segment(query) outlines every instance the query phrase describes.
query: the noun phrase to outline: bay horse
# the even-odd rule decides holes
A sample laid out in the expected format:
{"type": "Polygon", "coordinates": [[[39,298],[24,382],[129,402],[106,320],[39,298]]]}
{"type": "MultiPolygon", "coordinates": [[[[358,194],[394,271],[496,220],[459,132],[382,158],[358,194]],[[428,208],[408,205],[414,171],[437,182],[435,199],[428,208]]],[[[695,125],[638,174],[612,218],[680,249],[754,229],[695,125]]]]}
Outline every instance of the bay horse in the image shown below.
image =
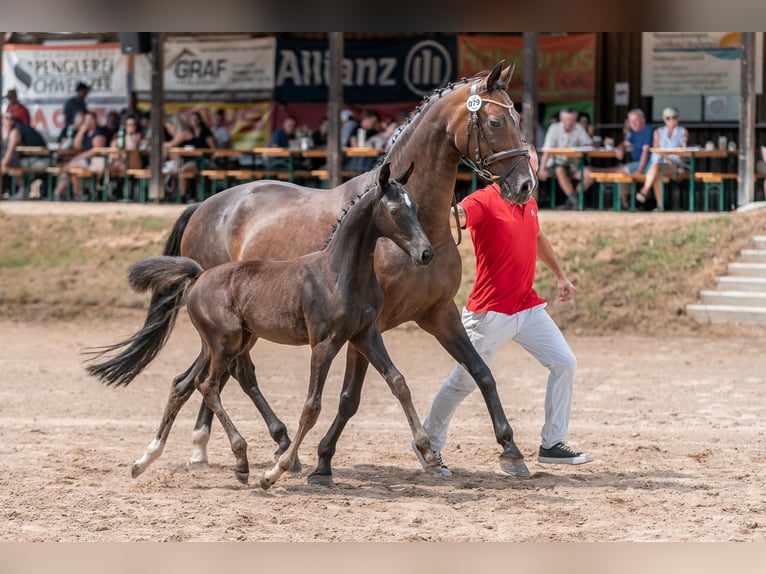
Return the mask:
{"type": "MultiPolygon", "coordinates": [[[[408,182],[409,193],[420,206],[419,219],[436,252],[433,265],[419,269],[387,240],[378,242],[374,266],[385,297],[378,324],[381,333],[410,320],[434,336],[446,351],[471,374],[483,395],[501,451],[499,459],[501,470],[516,477],[530,476],[499,398],[494,377],[467,337],[454,299],[461,281],[461,259],[450,228],[449,218],[459,162],[464,161],[482,178],[500,183],[502,196],[519,204],[527,203],[538,183],[529,160],[529,148],[522,139],[518,115],[507,91],[514,68],[499,61],[490,72],[463,79],[428,95],[398,132],[384,158],[396,173],[412,161],[428,163],[430,169],[420,169],[408,182]]],[[[339,210],[360,190],[364,174],[327,190],[308,188],[284,182],[261,180],[232,187],[188,208],[176,222],[165,245],[164,254],[192,257],[206,269],[225,262],[251,259],[274,260],[291,258],[319,249],[339,210]]],[[[152,361],[170,335],[181,301],[176,293],[154,290],[143,327],[124,341],[101,348],[101,353],[118,352],[115,356],[87,367],[88,372],[108,384],[126,385],[152,361]]],[[[307,479],[313,484],[332,484],[331,461],[340,432],[358,408],[361,385],[369,363],[353,346],[348,347],[343,388],[337,416],[318,448],[318,465],[307,479]]],[[[195,427],[190,464],[206,462],[212,414],[203,402],[195,427]]],[[[281,453],[291,444],[285,428],[256,387],[251,395],[281,453]]],[[[255,380],[254,368],[248,357],[237,361],[235,376],[255,380]]]]}
{"type": "Polygon", "coordinates": [[[405,380],[390,359],[377,326],[377,319],[383,305],[383,292],[376,278],[373,263],[376,243],[381,236],[390,239],[416,267],[429,265],[435,253],[417,218],[417,205],[409,196],[404,186],[414,165],[396,180],[390,180],[390,163],[385,163],[377,172],[377,179],[351,202],[322,250],[285,261],[241,261],[225,263],[205,270],[195,260],[179,256],[150,257],[135,264],[129,269],[129,283],[137,291],[155,290],[187,292],[187,312],[202,341],[202,350],[191,369],[194,385],[174,383],[159,430],[144,456],[131,467],[135,478],[161,453],[176,414],[195,388],[202,393],[206,406],[215,413],[228,435],[236,460],[235,475],[240,482],[247,484],[249,471],[245,441],[222,406],[220,391],[231,364],[241,355],[247,356],[259,337],[284,345],[311,345],[310,383],[295,438],[270,470],[264,473],[260,482],[262,489],[268,489],[294,462],[301,442],[318,418],[324,384],[333,359],[346,342],[362,354],[385,379],[400,399],[420,452],[429,458],[431,470],[441,469],[430,447],[430,442],[415,411],[405,380]]]}

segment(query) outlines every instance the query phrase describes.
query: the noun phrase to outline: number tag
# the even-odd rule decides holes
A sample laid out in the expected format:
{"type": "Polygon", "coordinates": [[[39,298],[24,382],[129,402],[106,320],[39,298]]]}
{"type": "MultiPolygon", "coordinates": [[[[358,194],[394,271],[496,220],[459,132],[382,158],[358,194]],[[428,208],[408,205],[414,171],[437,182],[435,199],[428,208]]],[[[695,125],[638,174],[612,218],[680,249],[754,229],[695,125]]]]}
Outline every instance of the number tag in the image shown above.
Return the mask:
{"type": "Polygon", "coordinates": [[[467,100],[466,104],[467,108],[470,112],[477,112],[481,108],[482,104],[482,98],[478,95],[475,94],[470,96],[467,100]]]}

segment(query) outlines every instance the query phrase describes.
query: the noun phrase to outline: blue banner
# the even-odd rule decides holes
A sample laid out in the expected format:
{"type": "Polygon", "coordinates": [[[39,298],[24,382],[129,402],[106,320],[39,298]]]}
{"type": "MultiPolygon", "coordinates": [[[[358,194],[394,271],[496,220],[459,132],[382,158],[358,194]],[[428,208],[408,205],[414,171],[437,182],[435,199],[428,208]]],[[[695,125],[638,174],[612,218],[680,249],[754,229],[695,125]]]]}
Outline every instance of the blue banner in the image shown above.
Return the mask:
{"type": "MultiPolygon", "coordinates": [[[[421,37],[379,40],[345,40],[344,45],[343,74],[343,101],[349,103],[417,101],[437,88],[445,86],[456,79],[457,37],[421,37]]],[[[329,62],[329,47],[326,41],[302,41],[279,39],[277,45],[275,79],[275,101],[280,102],[326,102],[328,98],[329,62]]]]}

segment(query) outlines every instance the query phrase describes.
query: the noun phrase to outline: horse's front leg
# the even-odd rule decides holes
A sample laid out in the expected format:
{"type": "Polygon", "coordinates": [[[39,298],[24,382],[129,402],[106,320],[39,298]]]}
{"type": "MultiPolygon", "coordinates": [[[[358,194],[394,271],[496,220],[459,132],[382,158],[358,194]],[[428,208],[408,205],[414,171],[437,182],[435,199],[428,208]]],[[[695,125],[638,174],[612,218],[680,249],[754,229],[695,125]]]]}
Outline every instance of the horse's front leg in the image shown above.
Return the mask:
{"type": "Polygon", "coordinates": [[[321,410],[321,397],[327,375],[333,359],[340,349],[344,342],[339,343],[330,339],[326,339],[318,343],[312,348],[310,378],[308,393],[301,415],[297,431],[293,441],[284,453],[280,456],[272,469],[264,472],[260,482],[261,487],[265,490],[271,487],[287,470],[293,466],[300,444],[308,432],[315,424],[321,410]]]}
{"type": "Polygon", "coordinates": [[[329,430],[319,443],[318,452],[318,463],[316,468],[308,477],[309,484],[328,486],[334,485],[332,478],[332,459],[336,451],[336,446],[342,432],[350,418],[356,413],[359,405],[362,387],[369,362],[353,345],[347,345],[346,365],[343,384],[340,397],[338,411],[329,430]]]}
{"type": "Polygon", "coordinates": [[[498,395],[497,386],[491,371],[472,344],[462,324],[458,310],[454,303],[450,303],[425,318],[418,320],[419,326],[434,336],[449,354],[470,373],[481,392],[490,415],[497,441],[503,449],[499,462],[501,469],[508,474],[521,478],[529,477],[530,473],[524,461],[524,457],[514,442],[512,428],[507,419],[498,395]]]}
{"type": "Polygon", "coordinates": [[[207,366],[208,362],[204,349],[189,369],[174,379],[159,428],[154,439],[148,446],[143,456],[135,461],[131,468],[131,476],[135,478],[144,472],[148,466],[162,454],[167,438],[178,413],[195,389],[194,380],[207,366]]]}
{"type": "Polygon", "coordinates": [[[212,354],[208,376],[203,381],[197,380],[197,387],[203,396],[206,405],[218,418],[228,436],[232,451],[235,456],[236,463],[234,472],[237,480],[243,484],[247,484],[249,473],[249,465],[246,452],[248,444],[238,431],[222,405],[220,397],[220,390],[223,382],[228,376],[227,371],[229,360],[219,355],[212,354]]]}
{"type": "Polygon", "coordinates": [[[444,474],[440,463],[435,457],[428,437],[413,404],[410,390],[403,376],[394,365],[384,345],[379,329],[374,323],[368,330],[351,341],[367,358],[369,362],[384,378],[394,396],[398,399],[403,410],[414,439],[417,448],[427,462],[426,472],[439,476],[444,474]]]}

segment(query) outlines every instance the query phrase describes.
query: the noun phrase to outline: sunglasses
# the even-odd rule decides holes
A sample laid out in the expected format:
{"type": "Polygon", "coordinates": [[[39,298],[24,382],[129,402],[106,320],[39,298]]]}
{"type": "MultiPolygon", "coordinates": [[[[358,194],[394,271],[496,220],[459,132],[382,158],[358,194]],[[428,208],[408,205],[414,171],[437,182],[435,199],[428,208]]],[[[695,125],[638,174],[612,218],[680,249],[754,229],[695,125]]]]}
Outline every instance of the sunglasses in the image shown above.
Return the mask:
{"type": "Polygon", "coordinates": [[[672,116],[664,116],[664,120],[667,120],[678,119],[679,116],[678,115],[674,115],[672,116]]]}

